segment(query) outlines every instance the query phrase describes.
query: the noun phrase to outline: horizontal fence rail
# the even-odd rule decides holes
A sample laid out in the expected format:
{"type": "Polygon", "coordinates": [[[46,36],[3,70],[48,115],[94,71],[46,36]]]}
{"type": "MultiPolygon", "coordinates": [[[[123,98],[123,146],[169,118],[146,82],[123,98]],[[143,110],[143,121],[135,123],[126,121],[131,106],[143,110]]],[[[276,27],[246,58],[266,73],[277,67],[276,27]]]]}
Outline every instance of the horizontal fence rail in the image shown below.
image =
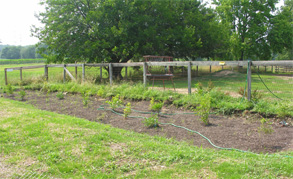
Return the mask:
{"type": "Polygon", "coordinates": [[[142,62],[120,63],[104,63],[72,64],[53,64],[32,66],[18,67],[6,68],[4,69],[5,75],[5,84],[8,85],[8,77],[7,72],[18,70],[20,71],[20,78],[22,81],[22,70],[31,69],[44,68],[44,76],[47,81],[48,79],[48,68],[64,68],[63,73],[65,83],[66,73],[74,81],[76,81],[77,75],[77,67],[82,67],[82,80],[84,83],[85,77],[85,67],[100,67],[100,78],[102,78],[102,67],[108,67],[110,85],[114,84],[113,83],[113,68],[118,67],[125,67],[125,75],[127,78],[127,67],[143,67],[143,75],[142,79],[145,86],[147,82],[147,66],[178,66],[182,67],[187,66],[188,93],[191,94],[191,80],[192,66],[196,66],[198,70],[198,66],[210,66],[210,72],[212,66],[229,66],[233,67],[246,66],[248,70],[247,71],[247,79],[248,95],[247,97],[249,101],[251,98],[251,67],[254,66],[254,67],[265,66],[265,68],[269,66],[274,67],[274,66],[283,67],[289,67],[289,68],[293,67],[293,61],[287,60],[285,61],[184,61],[162,62],[142,62]],[[67,67],[75,67],[75,78],[67,69],[67,67]]]}

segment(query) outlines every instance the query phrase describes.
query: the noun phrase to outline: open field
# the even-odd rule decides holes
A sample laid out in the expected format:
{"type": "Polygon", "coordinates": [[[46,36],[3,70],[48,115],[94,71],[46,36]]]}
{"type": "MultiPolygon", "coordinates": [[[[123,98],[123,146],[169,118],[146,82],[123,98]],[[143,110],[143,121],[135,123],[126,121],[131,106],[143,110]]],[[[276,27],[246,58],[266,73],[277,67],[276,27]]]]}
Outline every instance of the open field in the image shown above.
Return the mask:
{"type": "MultiPolygon", "coordinates": [[[[292,158],[284,157],[276,155],[271,156],[269,155],[245,153],[233,151],[206,149],[195,147],[185,142],[180,142],[162,137],[147,135],[115,128],[110,126],[70,116],[57,114],[52,112],[42,111],[24,103],[0,98],[0,111],[1,115],[0,124],[0,142],[1,146],[0,161],[0,178],[6,178],[17,177],[25,175],[48,178],[140,178],[232,178],[293,178],[292,158]]],[[[280,155],[292,155],[292,152],[288,152],[280,155]]]]}

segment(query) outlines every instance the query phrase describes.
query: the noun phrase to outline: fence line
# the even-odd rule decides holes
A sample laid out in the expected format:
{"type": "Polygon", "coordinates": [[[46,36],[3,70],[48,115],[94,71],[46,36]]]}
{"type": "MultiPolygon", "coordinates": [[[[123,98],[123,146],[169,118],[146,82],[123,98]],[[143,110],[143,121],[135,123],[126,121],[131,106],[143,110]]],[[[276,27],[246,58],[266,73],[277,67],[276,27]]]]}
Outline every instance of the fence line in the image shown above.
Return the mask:
{"type": "Polygon", "coordinates": [[[213,66],[230,66],[234,67],[241,66],[247,66],[247,82],[248,92],[247,99],[250,100],[251,98],[251,66],[265,66],[265,70],[268,65],[273,69],[274,66],[293,67],[293,61],[286,60],[288,61],[184,61],[162,62],[144,62],[122,63],[114,63],[82,64],[66,64],[46,65],[30,66],[20,67],[4,68],[5,76],[5,85],[9,84],[8,83],[8,77],[7,72],[15,70],[20,70],[20,80],[22,80],[22,70],[29,69],[44,68],[44,76],[47,81],[49,72],[48,68],[63,68],[63,78],[65,83],[66,74],[69,75],[72,80],[76,80],[72,74],[67,69],[67,67],[75,67],[75,76],[77,79],[77,67],[82,67],[82,81],[85,81],[85,66],[92,67],[100,67],[100,76],[102,79],[102,70],[101,72],[102,67],[109,67],[109,81],[111,86],[113,83],[113,68],[118,67],[126,67],[125,74],[127,78],[127,67],[143,66],[143,82],[145,87],[147,82],[147,77],[146,73],[147,69],[147,66],[187,66],[188,70],[187,69],[188,93],[191,94],[191,80],[192,66],[196,66],[198,70],[198,66],[210,66],[210,72],[212,67],[213,66]]]}

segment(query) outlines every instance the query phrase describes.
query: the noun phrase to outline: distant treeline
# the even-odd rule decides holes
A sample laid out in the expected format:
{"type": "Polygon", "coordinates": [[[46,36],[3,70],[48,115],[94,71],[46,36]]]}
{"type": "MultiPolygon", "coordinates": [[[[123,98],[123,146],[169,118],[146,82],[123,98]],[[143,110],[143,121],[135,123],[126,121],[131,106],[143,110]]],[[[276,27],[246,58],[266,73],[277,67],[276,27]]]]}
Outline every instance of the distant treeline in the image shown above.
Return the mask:
{"type": "Polygon", "coordinates": [[[39,59],[43,57],[41,55],[37,53],[37,49],[35,45],[23,46],[14,46],[4,45],[0,45],[0,58],[3,59],[39,59]]]}

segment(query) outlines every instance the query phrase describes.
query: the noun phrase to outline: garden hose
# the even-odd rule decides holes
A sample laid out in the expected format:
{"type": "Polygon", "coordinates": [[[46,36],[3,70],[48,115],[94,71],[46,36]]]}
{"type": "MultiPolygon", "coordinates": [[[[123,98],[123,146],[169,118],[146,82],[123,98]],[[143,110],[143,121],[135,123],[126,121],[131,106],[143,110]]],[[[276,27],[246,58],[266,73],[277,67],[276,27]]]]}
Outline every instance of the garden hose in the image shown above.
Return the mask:
{"type": "MultiPolygon", "coordinates": [[[[218,149],[225,150],[229,150],[236,151],[244,153],[247,153],[259,155],[259,154],[248,151],[240,150],[241,149],[230,148],[226,148],[215,145],[211,140],[202,134],[197,131],[189,129],[185,127],[173,124],[174,123],[163,123],[159,122],[159,124],[164,125],[170,125],[174,127],[181,128],[193,133],[195,133],[199,135],[206,140],[214,147],[218,149]]],[[[105,109],[105,105],[101,105],[98,109],[99,110],[111,111],[113,113],[121,116],[125,116],[123,114],[116,111],[112,109],[105,109]]],[[[267,156],[276,156],[280,157],[293,158],[293,156],[279,155],[268,154],[267,156]]],[[[138,116],[127,116],[130,118],[139,118],[146,119],[146,117],[138,116]]],[[[150,112],[144,112],[142,110],[141,113],[146,114],[153,114],[150,112]]],[[[132,110],[134,111],[139,112],[141,111],[136,110],[132,110]]],[[[162,114],[164,113],[160,113],[158,114],[162,114]]],[[[191,113],[194,114],[196,113],[191,113]]],[[[174,115],[176,114],[171,114],[174,115]]],[[[184,114],[183,112],[182,114],[184,114]]]]}

